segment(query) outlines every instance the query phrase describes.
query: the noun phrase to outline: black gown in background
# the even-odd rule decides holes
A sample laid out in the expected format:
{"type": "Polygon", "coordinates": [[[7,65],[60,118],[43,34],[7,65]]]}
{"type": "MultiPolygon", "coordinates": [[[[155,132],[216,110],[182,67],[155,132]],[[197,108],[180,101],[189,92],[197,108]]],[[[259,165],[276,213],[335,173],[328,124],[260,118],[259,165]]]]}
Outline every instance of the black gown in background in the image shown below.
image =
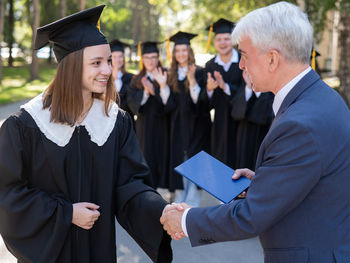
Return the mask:
{"type": "Polygon", "coordinates": [[[133,116],[132,112],[128,106],[127,101],[127,94],[131,80],[134,75],[131,73],[127,72],[123,74],[121,78],[122,84],[122,86],[119,92],[120,102],[119,104],[120,108],[126,111],[132,116],[133,116]]]}
{"type": "Polygon", "coordinates": [[[159,218],[166,203],[151,187],[149,170],[143,157],[133,130],[130,115],[119,109],[114,126],[106,142],[100,147],[91,140],[85,126],[77,126],[67,145],[61,147],[47,138],[27,111],[22,109],[17,116],[12,116],[3,123],[0,133],[0,232],[9,251],[17,257],[18,262],[53,263],[96,263],[101,262],[116,263],[115,217],[154,262],[171,262],[171,254],[170,241],[159,222],[159,218]],[[91,230],[85,230],[72,224],[72,204],[78,202],[91,202],[100,206],[99,210],[101,214],[91,230]]]}
{"type": "Polygon", "coordinates": [[[136,117],[135,125],[136,135],[139,141],[141,149],[150,168],[152,176],[153,183],[155,187],[167,188],[168,184],[168,180],[167,178],[169,167],[169,143],[170,111],[174,109],[175,105],[172,100],[168,100],[166,104],[164,105],[160,96],[160,89],[158,84],[154,81],[153,83],[155,92],[154,96],[150,95],[145,104],[141,105],[144,89],[138,89],[132,81],[128,92],[128,106],[136,117]]]}
{"type": "Polygon", "coordinates": [[[205,66],[206,72],[210,72],[214,78],[214,71],[220,72],[225,82],[229,85],[231,94],[229,97],[220,87],[216,88],[210,101],[211,107],[215,109],[214,121],[212,125],[211,152],[213,156],[232,168],[234,168],[236,160],[235,151],[236,145],[236,135],[237,123],[231,116],[232,107],[231,100],[240,89],[242,81],[243,81],[242,72],[239,68],[238,63],[232,63],[228,71],[226,72],[223,67],[215,62],[215,57],[208,61],[205,66]]]}
{"type": "Polygon", "coordinates": [[[269,92],[265,93],[261,93],[258,98],[253,91],[252,95],[247,102],[246,100],[244,86],[239,93],[232,99],[232,117],[237,123],[236,161],[235,169],[242,168],[248,168],[255,171],[255,165],[258,152],[260,146],[271,125],[273,117],[272,102],[273,104],[274,97],[273,93],[269,92]]]}
{"type": "Polygon", "coordinates": [[[173,191],[176,189],[183,189],[183,185],[182,176],[177,173],[174,168],[186,160],[185,159],[190,158],[202,150],[210,153],[210,130],[211,124],[209,110],[208,99],[206,93],[205,73],[204,69],[197,66],[195,77],[198,85],[201,89],[196,105],[192,100],[189,89],[187,92],[184,84],[186,77],[183,81],[178,80],[178,86],[179,92],[172,92],[171,97],[175,102],[176,108],[171,114],[170,138],[171,142],[170,145],[169,190],[173,191]]]}

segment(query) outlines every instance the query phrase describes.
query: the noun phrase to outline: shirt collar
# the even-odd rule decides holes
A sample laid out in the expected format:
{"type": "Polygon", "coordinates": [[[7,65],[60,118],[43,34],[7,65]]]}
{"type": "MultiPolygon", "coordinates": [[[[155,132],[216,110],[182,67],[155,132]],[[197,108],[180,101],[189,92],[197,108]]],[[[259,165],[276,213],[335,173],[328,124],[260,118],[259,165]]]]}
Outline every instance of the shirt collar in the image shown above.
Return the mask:
{"type": "MultiPolygon", "coordinates": [[[[72,136],[77,125],[73,126],[49,121],[51,116],[49,108],[43,109],[43,94],[41,94],[20,107],[25,110],[30,114],[45,137],[59,146],[63,147],[68,144],[72,136]]],[[[109,116],[106,116],[104,109],[104,101],[95,98],[94,101],[87,115],[80,125],[85,127],[89,134],[91,140],[99,146],[101,146],[106,142],[114,127],[119,110],[119,109],[116,103],[112,104],[109,110],[109,116]]]]}
{"type": "Polygon", "coordinates": [[[288,94],[297,83],[311,70],[311,67],[310,66],[296,76],[277,92],[274,98],[273,105],[272,105],[275,116],[276,116],[281,105],[283,101],[288,94]]]}
{"type": "Polygon", "coordinates": [[[215,63],[216,63],[222,66],[226,72],[228,71],[232,63],[238,63],[239,61],[239,57],[238,52],[234,49],[232,49],[232,55],[230,61],[227,62],[229,63],[224,63],[221,58],[219,54],[215,57],[215,63]]]}
{"type": "Polygon", "coordinates": [[[149,77],[153,82],[154,78],[153,75],[149,72],[147,70],[146,73],[147,77],[149,77]]]}
{"type": "Polygon", "coordinates": [[[118,71],[117,75],[117,79],[121,79],[123,75],[124,74],[120,71],[118,71]]]}
{"type": "Polygon", "coordinates": [[[178,80],[182,81],[183,80],[185,79],[187,75],[188,67],[186,66],[184,67],[178,67],[178,80]]]}

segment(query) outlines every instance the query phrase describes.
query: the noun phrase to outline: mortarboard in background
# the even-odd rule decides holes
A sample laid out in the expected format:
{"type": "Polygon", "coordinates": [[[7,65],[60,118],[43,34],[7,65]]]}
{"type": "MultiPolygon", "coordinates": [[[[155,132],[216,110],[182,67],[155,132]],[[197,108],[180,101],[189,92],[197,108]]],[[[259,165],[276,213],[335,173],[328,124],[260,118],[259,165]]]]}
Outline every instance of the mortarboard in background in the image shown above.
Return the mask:
{"type": "Polygon", "coordinates": [[[175,45],[184,44],[190,45],[190,40],[197,36],[199,34],[193,34],[185,32],[179,31],[175,34],[173,35],[168,39],[173,42],[174,42],[175,45]]]}
{"type": "Polygon", "coordinates": [[[212,33],[213,32],[216,34],[227,33],[231,34],[235,26],[235,23],[231,21],[221,18],[215,22],[211,25],[206,28],[209,32],[208,40],[206,49],[206,53],[208,52],[210,45],[212,33]]]}
{"type": "Polygon", "coordinates": [[[215,22],[211,25],[205,29],[209,31],[212,26],[212,28],[213,32],[217,34],[223,33],[227,33],[231,34],[235,25],[235,23],[231,21],[221,18],[215,22]]]}
{"type": "Polygon", "coordinates": [[[35,41],[34,49],[40,49],[49,43],[53,43],[53,50],[57,60],[59,62],[68,54],[81,49],[85,47],[103,44],[109,44],[105,37],[96,26],[105,5],[101,5],[96,7],[84,10],[63,18],[37,29],[37,33],[35,41]]]}
{"type": "Polygon", "coordinates": [[[161,43],[162,42],[154,41],[144,41],[146,42],[141,42],[141,54],[154,53],[154,52],[159,53],[159,50],[157,45],[161,43]]]}
{"type": "Polygon", "coordinates": [[[179,173],[220,200],[225,203],[229,203],[247,188],[250,184],[250,180],[246,177],[242,177],[237,180],[233,180],[232,177],[235,171],[205,152],[202,151],[175,168],[175,171],[179,173]]]}
{"type": "Polygon", "coordinates": [[[112,40],[109,44],[110,44],[111,52],[120,51],[124,53],[125,46],[126,47],[130,47],[130,45],[123,42],[117,39],[112,40]]]}

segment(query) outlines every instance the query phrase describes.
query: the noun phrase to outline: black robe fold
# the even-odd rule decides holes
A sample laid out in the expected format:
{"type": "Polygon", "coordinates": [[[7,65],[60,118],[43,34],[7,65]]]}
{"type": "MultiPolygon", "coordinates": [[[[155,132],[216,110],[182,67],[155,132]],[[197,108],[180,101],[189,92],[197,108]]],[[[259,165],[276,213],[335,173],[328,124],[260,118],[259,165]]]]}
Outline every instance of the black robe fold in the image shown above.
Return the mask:
{"type": "Polygon", "coordinates": [[[116,262],[115,217],[145,251],[154,262],[171,262],[172,257],[169,238],[163,231],[159,218],[166,203],[151,186],[149,170],[144,160],[133,131],[131,117],[120,109],[113,130],[104,144],[100,146],[91,141],[88,133],[84,126],[77,126],[67,146],[60,147],[46,138],[32,118],[24,109],[16,116],[12,116],[3,123],[0,133],[0,232],[8,249],[20,262],[51,263],[78,263],[116,262]],[[91,202],[100,206],[99,210],[101,214],[91,230],[85,230],[72,224],[72,204],[78,202],[91,202]]]}
{"type": "Polygon", "coordinates": [[[153,183],[155,187],[167,188],[167,176],[169,168],[169,143],[170,113],[175,107],[174,101],[170,96],[166,104],[164,105],[160,96],[160,90],[159,85],[155,82],[153,82],[155,92],[154,96],[150,95],[145,104],[141,105],[144,90],[138,89],[131,81],[131,84],[128,93],[128,105],[131,110],[137,117],[135,124],[136,135],[139,141],[142,151],[151,171],[153,183]]]}
{"type": "Polygon", "coordinates": [[[220,72],[225,82],[229,85],[231,94],[229,97],[220,87],[216,88],[210,101],[211,107],[215,109],[215,113],[212,128],[212,135],[211,152],[213,156],[233,168],[236,161],[236,155],[235,151],[236,145],[236,135],[237,123],[231,116],[232,107],[231,100],[240,89],[243,81],[242,72],[239,68],[238,63],[232,63],[228,71],[226,72],[223,67],[215,62],[215,57],[208,61],[205,66],[206,72],[210,72],[214,79],[214,71],[220,72]]]}
{"type": "Polygon", "coordinates": [[[176,189],[183,189],[182,176],[177,173],[174,168],[186,160],[202,150],[210,153],[210,130],[211,124],[209,110],[208,99],[205,93],[206,93],[205,73],[204,69],[197,66],[195,77],[198,85],[201,89],[197,103],[194,103],[191,97],[189,89],[187,92],[184,83],[186,79],[178,82],[178,92],[172,92],[172,98],[175,102],[176,108],[171,114],[170,138],[171,142],[170,145],[169,190],[173,191],[176,189]]]}
{"type": "Polygon", "coordinates": [[[246,102],[245,93],[245,88],[242,88],[240,92],[232,99],[232,109],[231,116],[237,123],[236,159],[235,169],[240,168],[248,168],[255,171],[255,164],[259,148],[272,123],[273,115],[272,105],[274,96],[271,92],[263,93],[257,98],[254,92],[249,100],[246,102]]]}
{"type": "Polygon", "coordinates": [[[119,104],[120,108],[126,111],[132,116],[133,116],[132,112],[128,106],[127,101],[127,95],[131,80],[134,75],[131,73],[127,72],[123,74],[121,78],[122,84],[122,86],[119,92],[120,102],[119,104]]]}

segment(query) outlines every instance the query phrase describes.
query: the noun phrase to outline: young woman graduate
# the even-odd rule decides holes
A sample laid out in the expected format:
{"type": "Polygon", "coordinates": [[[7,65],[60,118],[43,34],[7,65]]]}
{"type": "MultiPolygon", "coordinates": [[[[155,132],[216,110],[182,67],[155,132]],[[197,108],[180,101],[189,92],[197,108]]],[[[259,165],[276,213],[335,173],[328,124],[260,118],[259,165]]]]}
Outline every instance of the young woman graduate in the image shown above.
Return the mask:
{"type": "Polygon", "coordinates": [[[24,105],[18,114],[10,117],[2,124],[0,135],[0,232],[8,249],[20,262],[48,263],[97,262],[116,263],[115,217],[154,262],[171,262],[172,255],[168,236],[163,232],[159,219],[166,203],[149,184],[149,170],[144,160],[132,128],[132,122],[130,116],[115,104],[115,91],[111,77],[111,51],[105,36],[97,29],[96,24],[104,7],[104,4],[72,15],[37,29],[35,48],[41,48],[49,42],[53,43],[54,50],[58,63],[57,74],[45,92],[24,105]]]}
{"type": "Polygon", "coordinates": [[[150,168],[155,187],[167,188],[168,185],[167,178],[169,163],[169,112],[175,105],[169,101],[170,89],[166,82],[167,80],[167,73],[159,61],[159,51],[157,46],[158,42],[149,41],[141,43],[141,69],[139,73],[133,77],[128,94],[128,105],[137,118],[135,122],[135,128],[137,137],[146,160],[150,168]]]}
{"type": "Polygon", "coordinates": [[[168,84],[171,88],[172,93],[171,98],[175,99],[176,108],[171,115],[171,127],[170,136],[171,140],[170,147],[170,176],[169,178],[170,186],[169,190],[182,189],[175,192],[175,202],[185,202],[193,206],[199,206],[201,197],[200,192],[194,184],[174,171],[175,167],[202,150],[209,152],[210,140],[210,118],[208,100],[206,93],[205,73],[203,69],[195,65],[194,53],[190,45],[190,40],[198,35],[179,31],[168,39],[174,43],[171,66],[168,73],[168,84]]]}
{"type": "Polygon", "coordinates": [[[113,39],[109,44],[111,49],[112,55],[112,76],[114,83],[114,85],[119,95],[119,104],[120,108],[128,112],[132,117],[133,115],[127,104],[127,91],[130,84],[131,79],[134,74],[127,72],[125,65],[125,47],[131,46],[117,39],[113,39]]]}

